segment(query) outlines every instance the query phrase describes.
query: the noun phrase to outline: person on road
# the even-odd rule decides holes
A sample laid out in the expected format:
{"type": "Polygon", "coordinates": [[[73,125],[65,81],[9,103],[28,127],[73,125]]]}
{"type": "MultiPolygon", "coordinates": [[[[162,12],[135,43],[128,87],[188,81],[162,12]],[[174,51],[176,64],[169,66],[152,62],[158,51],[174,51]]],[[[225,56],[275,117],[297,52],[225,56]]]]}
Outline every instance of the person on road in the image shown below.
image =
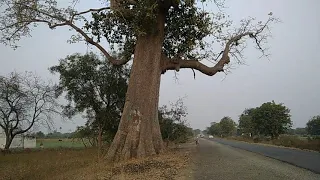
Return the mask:
{"type": "Polygon", "coordinates": [[[199,137],[196,137],[196,141],[195,139],[196,143],[197,146],[199,143],[199,137]]]}

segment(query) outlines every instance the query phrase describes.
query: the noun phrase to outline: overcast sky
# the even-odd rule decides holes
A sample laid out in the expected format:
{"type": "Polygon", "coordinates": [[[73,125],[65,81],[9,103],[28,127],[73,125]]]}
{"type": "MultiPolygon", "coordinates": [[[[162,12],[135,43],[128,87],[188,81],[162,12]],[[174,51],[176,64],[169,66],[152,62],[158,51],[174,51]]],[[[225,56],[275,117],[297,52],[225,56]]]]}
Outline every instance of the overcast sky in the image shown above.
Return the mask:
{"type": "MultiPolygon", "coordinates": [[[[270,60],[264,59],[259,59],[260,55],[254,48],[248,48],[244,53],[247,65],[238,67],[225,77],[224,73],[210,78],[197,72],[195,81],[191,70],[183,70],[178,74],[179,82],[174,81],[174,72],[169,72],[162,76],[160,95],[160,104],[167,104],[171,101],[176,101],[179,97],[186,96],[185,103],[189,111],[188,121],[193,128],[205,129],[213,121],[218,121],[224,116],[230,116],[237,122],[239,116],[245,108],[255,107],[272,100],[278,103],[283,103],[290,108],[294,127],[304,127],[309,118],[320,113],[320,82],[319,78],[320,56],[320,14],[319,10],[320,0],[308,0],[304,1],[292,0],[241,0],[227,0],[228,9],[225,10],[232,20],[236,22],[249,16],[264,20],[268,17],[267,13],[271,12],[282,20],[282,23],[274,25],[272,31],[273,36],[268,43],[271,55],[270,60]]],[[[0,44],[0,74],[5,75],[13,71],[34,71],[43,78],[57,81],[57,77],[49,74],[48,67],[57,64],[59,59],[76,52],[85,53],[88,47],[83,44],[69,44],[65,41],[73,34],[66,28],[61,28],[54,30],[50,30],[45,26],[41,26],[32,32],[32,38],[24,38],[20,43],[21,47],[15,51],[0,44]]],[[[62,127],[62,131],[74,130],[77,125],[82,125],[85,121],[80,116],[68,122],[63,121],[59,118],[54,119],[56,128],[62,127]]],[[[99,2],[87,1],[78,8],[84,9],[100,7],[99,2]]]]}

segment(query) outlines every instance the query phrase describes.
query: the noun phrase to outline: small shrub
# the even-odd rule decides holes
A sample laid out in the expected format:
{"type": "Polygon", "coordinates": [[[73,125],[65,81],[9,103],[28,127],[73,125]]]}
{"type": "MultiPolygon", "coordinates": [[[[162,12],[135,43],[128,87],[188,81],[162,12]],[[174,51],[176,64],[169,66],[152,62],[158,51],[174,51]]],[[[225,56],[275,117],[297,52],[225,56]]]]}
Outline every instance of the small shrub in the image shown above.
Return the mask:
{"type": "Polygon", "coordinates": [[[267,137],[255,136],[252,138],[244,136],[233,137],[229,137],[226,139],[248,142],[270,144],[280,146],[297,148],[306,150],[306,149],[310,150],[319,151],[320,153],[320,137],[318,136],[308,137],[306,138],[302,136],[288,135],[283,135],[276,139],[271,140],[271,139],[267,137]]]}
{"type": "Polygon", "coordinates": [[[301,141],[304,141],[294,136],[281,136],[277,139],[272,140],[272,144],[280,146],[290,147],[294,147],[299,146],[297,145],[304,143],[301,141]]]}
{"type": "Polygon", "coordinates": [[[302,149],[307,149],[311,150],[320,151],[320,139],[309,138],[307,139],[303,139],[298,136],[282,136],[278,138],[280,139],[274,140],[271,142],[275,145],[288,147],[292,147],[302,149]]]}
{"type": "Polygon", "coordinates": [[[256,143],[262,142],[262,141],[261,137],[256,136],[254,137],[253,138],[253,142],[256,143]]]}

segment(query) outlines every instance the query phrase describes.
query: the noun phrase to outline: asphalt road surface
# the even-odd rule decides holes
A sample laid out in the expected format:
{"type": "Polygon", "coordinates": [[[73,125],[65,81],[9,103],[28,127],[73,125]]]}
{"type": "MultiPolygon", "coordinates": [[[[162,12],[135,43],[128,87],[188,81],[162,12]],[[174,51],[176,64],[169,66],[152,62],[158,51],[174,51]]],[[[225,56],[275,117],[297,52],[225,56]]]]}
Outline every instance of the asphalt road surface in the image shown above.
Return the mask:
{"type": "Polygon", "coordinates": [[[190,169],[187,170],[187,180],[320,180],[320,175],[305,169],[280,161],[259,154],[222,144],[218,143],[216,139],[214,141],[205,139],[200,139],[199,145],[196,148],[191,160],[192,165],[190,169]]]}
{"type": "Polygon", "coordinates": [[[303,168],[307,169],[316,173],[320,174],[320,153],[316,152],[305,151],[296,149],[293,149],[278,147],[264,145],[245,143],[246,142],[232,141],[226,140],[214,138],[215,139],[209,139],[211,140],[222,144],[249,151],[263,155],[272,158],[303,168]]]}

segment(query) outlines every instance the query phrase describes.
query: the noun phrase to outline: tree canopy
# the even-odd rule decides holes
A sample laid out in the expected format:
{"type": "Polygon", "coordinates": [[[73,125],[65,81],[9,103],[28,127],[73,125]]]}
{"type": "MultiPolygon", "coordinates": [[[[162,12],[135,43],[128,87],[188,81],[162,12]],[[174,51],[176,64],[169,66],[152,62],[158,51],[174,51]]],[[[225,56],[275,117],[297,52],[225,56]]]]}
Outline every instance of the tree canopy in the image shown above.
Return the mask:
{"type": "Polygon", "coordinates": [[[308,134],[313,135],[320,135],[320,117],[319,115],[317,116],[312,117],[308,122],[307,121],[306,127],[308,134]]]}
{"type": "MultiPolygon", "coordinates": [[[[105,1],[101,7],[97,8],[93,8],[83,11],[76,11],[77,4],[82,2],[77,0],[73,0],[67,7],[59,7],[60,1],[54,0],[1,0],[0,4],[4,9],[0,16],[0,42],[15,48],[18,47],[16,42],[25,36],[30,36],[31,31],[35,28],[37,24],[46,24],[52,29],[64,26],[70,27],[78,33],[71,38],[72,43],[83,40],[99,49],[105,55],[108,60],[114,64],[124,64],[132,59],[138,37],[157,33],[156,24],[160,21],[164,21],[164,35],[162,49],[164,62],[162,67],[162,71],[171,70],[178,70],[181,68],[189,68],[196,69],[205,74],[212,75],[224,70],[224,66],[230,63],[230,55],[240,63],[245,43],[246,38],[251,38],[263,55],[268,55],[264,46],[269,36],[269,27],[271,22],[277,22],[271,12],[265,22],[257,21],[253,18],[247,18],[242,20],[239,28],[234,28],[228,17],[222,10],[214,13],[207,10],[206,6],[212,1],[204,0],[179,0],[175,1],[169,0],[159,1],[147,0],[117,0],[105,1]],[[121,52],[119,58],[113,56],[100,44],[102,40],[106,40],[110,45],[111,50],[121,52]],[[213,67],[209,67],[199,61],[206,60],[216,62],[213,67]],[[217,44],[221,46],[220,50],[212,51],[217,44]],[[165,19],[160,20],[158,14],[164,14],[165,19]],[[88,18],[87,14],[91,14],[93,18],[88,18]]],[[[223,7],[225,1],[215,0],[213,2],[219,7],[223,7]]]]}
{"type": "Polygon", "coordinates": [[[241,133],[249,134],[251,135],[253,135],[251,134],[255,132],[255,130],[252,118],[252,114],[254,109],[252,108],[248,109],[245,109],[243,113],[240,115],[239,120],[239,129],[241,133]]]}
{"type": "Polygon", "coordinates": [[[159,108],[159,120],[161,133],[162,137],[165,141],[182,142],[186,141],[188,137],[193,135],[192,131],[186,124],[187,109],[185,105],[183,103],[183,99],[179,98],[175,103],[171,103],[171,107],[169,108],[165,105],[159,108]]]}
{"type": "Polygon", "coordinates": [[[201,134],[201,130],[199,129],[193,129],[194,135],[198,135],[201,134]]]}
{"type": "Polygon", "coordinates": [[[210,127],[208,129],[208,134],[219,136],[223,135],[224,136],[231,136],[234,132],[235,134],[236,128],[236,124],[230,117],[226,116],[219,121],[221,122],[212,122],[210,127]]]}
{"type": "Polygon", "coordinates": [[[264,103],[259,107],[246,109],[240,116],[239,121],[239,128],[242,133],[251,133],[254,135],[259,135],[270,136],[273,138],[277,138],[281,134],[285,133],[291,128],[292,124],[290,110],[282,103],[278,104],[273,101],[264,103]]]}
{"type": "Polygon", "coordinates": [[[208,126],[207,133],[211,135],[220,136],[221,134],[221,127],[219,123],[212,123],[212,124],[209,128],[208,126]]]}
{"type": "Polygon", "coordinates": [[[221,130],[221,134],[225,136],[229,136],[233,134],[236,130],[236,124],[232,119],[231,117],[225,116],[227,117],[223,117],[220,121],[219,123],[221,130]]]}
{"type": "Polygon", "coordinates": [[[129,69],[125,66],[117,67],[113,67],[108,61],[100,60],[98,56],[92,53],[83,55],[79,54],[75,54],[68,56],[64,59],[61,59],[59,65],[50,67],[51,73],[59,73],[60,81],[55,94],[59,96],[66,92],[66,99],[68,100],[68,104],[64,109],[64,114],[70,117],[74,115],[78,112],[86,112],[88,121],[86,125],[92,128],[92,131],[97,133],[98,127],[102,127],[103,133],[107,133],[112,139],[117,130],[124,104],[128,78],[129,74],[129,69]]]}
{"type": "Polygon", "coordinates": [[[264,103],[259,107],[255,108],[253,112],[252,119],[254,120],[255,128],[256,129],[258,130],[260,134],[264,135],[268,135],[272,137],[272,138],[276,138],[281,134],[286,133],[287,129],[291,127],[292,123],[290,116],[290,110],[285,106],[281,103],[277,104],[273,101],[271,102],[264,103]]]}

